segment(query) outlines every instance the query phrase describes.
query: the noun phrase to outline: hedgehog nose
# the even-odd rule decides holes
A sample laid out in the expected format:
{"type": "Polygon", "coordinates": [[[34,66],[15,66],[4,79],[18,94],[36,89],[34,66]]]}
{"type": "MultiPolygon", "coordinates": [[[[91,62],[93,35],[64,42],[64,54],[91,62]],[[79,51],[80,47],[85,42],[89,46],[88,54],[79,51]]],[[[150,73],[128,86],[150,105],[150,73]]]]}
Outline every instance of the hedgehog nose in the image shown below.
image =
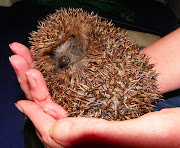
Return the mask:
{"type": "Polygon", "coordinates": [[[61,58],[60,56],[59,63],[60,68],[65,68],[70,62],[70,58],[67,56],[62,56],[61,58]]]}

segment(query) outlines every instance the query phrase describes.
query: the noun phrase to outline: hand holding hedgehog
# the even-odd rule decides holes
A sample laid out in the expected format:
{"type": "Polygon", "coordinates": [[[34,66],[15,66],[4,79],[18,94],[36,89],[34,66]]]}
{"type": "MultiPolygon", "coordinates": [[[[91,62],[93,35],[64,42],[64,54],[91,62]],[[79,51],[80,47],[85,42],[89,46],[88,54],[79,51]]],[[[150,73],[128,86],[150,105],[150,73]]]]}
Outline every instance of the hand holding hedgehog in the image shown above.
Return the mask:
{"type": "MultiPolygon", "coordinates": [[[[66,116],[66,111],[59,106],[51,102],[49,93],[42,76],[38,71],[30,69],[26,74],[27,78],[26,78],[24,74],[30,67],[32,60],[28,51],[26,47],[16,43],[10,45],[12,50],[18,55],[11,57],[11,62],[16,72],[17,76],[22,88],[26,93],[29,98],[33,98],[36,103],[28,101],[22,101],[18,102],[19,106],[24,113],[31,118],[35,125],[43,140],[48,146],[53,147],[57,147],[58,143],[63,146],[67,146],[70,144],[79,144],[78,142],[90,141],[92,145],[95,139],[99,141],[104,143],[104,137],[107,144],[115,145],[138,146],[162,146],[163,144],[168,147],[172,146],[166,144],[167,140],[170,145],[174,137],[168,136],[167,137],[160,133],[161,128],[167,132],[173,128],[168,126],[170,125],[164,123],[164,117],[170,118],[167,120],[174,121],[176,124],[180,122],[178,118],[175,117],[179,114],[179,109],[173,109],[168,111],[169,115],[166,114],[167,111],[161,112],[157,112],[148,114],[137,119],[121,122],[110,122],[102,120],[82,118],[66,118],[58,120],[66,116]],[[68,135],[65,132],[69,129],[68,126],[73,124],[71,131],[68,135]],[[135,136],[133,132],[139,133],[139,139],[135,136]],[[18,49],[18,48],[25,52],[22,56],[18,49]],[[158,130],[155,131],[152,127],[154,127],[154,123],[158,130]],[[63,126],[63,123],[66,123],[64,128],[60,128],[60,126],[63,126]],[[47,115],[43,112],[43,108],[45,112],[46,112],[52,116],[47,115]],[[63,136],[57,134],[63,132],[64,132],[63,136]],[[30,110],[37,111],[33,114],[30,110]],[[28,87],[27,79],[28,79],[30,87],[28,87]],[[51,136],[56,141],[53,141],[50,137],[51,136]],[[159,134],[163,137],[156,137],[156,135],[159,136],[159,134]],[[47,125],[42,125],[45,121],[47,125]],[[49,130],[50,125],[53,127],[49,130]],[[148,121],[152,121],[150,125],[148,121]],[[147,129],[150,133],[147,134],[147,129]],[[58,131],[64,129],[62,132],[58,131]],[[92,137],[96,136],[94,140],[92,137]],[[153,139],[155,142],[151,143],[153,139]],[[37,117],[43,117],[40,119],[37,117]],[[134,135],[136,139],[133,139],[134,135]],[[55,122],[56,124],[52,126],[55,122]],[[50,133],[49,136],[48,129],[50,133]],[[68,136],[68,140],[66,136],[68,136]]],[[[165,60],[173,60],[173,62],[178,63],[179,58],[174,57],[174,55],[178,55],[178,50],[172,46],[171,47],[175,52],[170,53],[172,54],[167,54],[168,52],[167,47],[161,43],[169,42],[173,45],[172,37],[177,36],[178,39],[179,30],[173,33],[158,43],[157,43],[151,47],[145,49],[143,50],[154,58],[151,59],[158,63],[156,67],[157,71],[162,74],[158,77],[161,92],[165,92],[179,87],[178,80],[178,72],[174,73],[170,70],[172,65],[165,60]],[[158,44],[161,44],[160,49],[158,49],[158,52],[162,52],[162,48],[166,54],[168,58],[160,59],[156,58],[159,57],[154,53],[149,52],[149,49],[152,48],[157,47],[158,44]],[[163,65],[165,61],[167,62],[166,67],[162,67],[161,64],[163,65]],[[168,85],[173,83],[176,85],[168,85]]],[[[172,67],[176,69],[179,67],[178,66],[172,67]]],[[[160,54],[165,55],[164,52],[160,54]]]]}
{"type": "MultiPolygon", "coordinates": [[[[17,43],[10,44],[12,50],[15,54],[10,59],[12,65],[15,70],[18,80],[27,97],[30,99],[34,99],[35,102],[25,100],[17,101],[17,108],[30,118],[34,124],[41,139],[44,143],[50,147],[56,147],[65,146],[63,147],[78,145],[84,146],[83,143],[95,145],[101,144],[107,146],[109,144],[117,146],[146,147],[176,147],[180,146],[180,117],[179,119],[180,112],[180,108],[165,109],[161,111],[149,113],[139,118],[125,121],[108,121],[100,119],[86,118],[81,117],[75,118],[70,117],[66,118],[66,112],[62,107],[51,102],[47,88],[42,76],[37,70],[32,69],[32,59],[29,50],[21,44],[17,43]],[[27,79],[25,75],[27,71],[33,77],[29,77],[29,84],[27,83],[27,79]],[[32,86],[29,87],[30,83],[32,86]]],[[[180,69],[178,64],[180,59],[179,59],[178,55],[180,55],[179,45],[180,35],[180,29],[177,30],[168,35],[157,42],[141,51],[146,53],[151,57],[152,63],[157,62],[155,68],[160,75],[158,77],[159,91],[163,93],[180,88],[180,69]]]]}

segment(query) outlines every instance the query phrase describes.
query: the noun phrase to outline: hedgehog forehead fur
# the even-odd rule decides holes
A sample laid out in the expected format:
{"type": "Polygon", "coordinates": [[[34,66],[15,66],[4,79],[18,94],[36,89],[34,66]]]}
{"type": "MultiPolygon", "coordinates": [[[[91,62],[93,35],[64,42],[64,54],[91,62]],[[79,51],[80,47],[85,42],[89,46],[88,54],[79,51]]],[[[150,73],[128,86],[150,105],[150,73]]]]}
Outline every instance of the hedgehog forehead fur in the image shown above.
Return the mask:
{"type": "Polygon", "coordinates": [[[159,100],[159,97],[156,84],[156,78],[157,74],[152,70],[153,65],[148,63],[149,59],[144,55],[140,55],[137,46],[128,39],[125,32],[121,29],[116,27],[110,22],[102,21],[100,17],[91,13],[84,12],[82,9],[62,9],[49,16],[39,24],[37,31],[32,32],[30,40],[32,45],[31,50],[33,57],[35,67],[42,72],[53,100],[69,111],[69,116],[80,116],[102,118],[108,120],[123,120],[135,118],[153,110],[153,103],[159,100]]]}

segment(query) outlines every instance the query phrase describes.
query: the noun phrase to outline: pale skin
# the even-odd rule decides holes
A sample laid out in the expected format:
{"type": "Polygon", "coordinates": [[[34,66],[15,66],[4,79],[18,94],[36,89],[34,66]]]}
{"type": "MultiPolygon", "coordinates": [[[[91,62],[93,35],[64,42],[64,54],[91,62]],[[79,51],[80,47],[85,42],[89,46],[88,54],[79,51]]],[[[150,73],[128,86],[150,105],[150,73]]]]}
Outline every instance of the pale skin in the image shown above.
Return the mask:
{"type": "MultiPolygon", "coordinates": [[[[60,106],[52,102],[46,85],[42,75],[39,71],[33,68],[32,58],[28,48],[21,44],[14,42],[9,46],[15,55],[10,57],[10,61],[16,73],[19,83],[27,98],[35,101],[24,100],[18,101],[16,104],[17,108],[27,116],[28,116],[35,126],[39,137],[45,145],[52,148],[77,146],[78,147],[114,147],[168,147],[180,147],[180,108],[164,109],[160,111],[149,113],[139,118],[125,121],[107,121],[102,119],[98,119],[78,117],[67,117],[67,112],[60,106]]],[[[179,66],[180,58],[179,59],[180,51],[180,29],[175,31],[146,48],[141,51],[141,53],[145,53],[151,57],[150,62],[152,63],[156,63],[155,70],[159,73],[157,82],[160,93],[163,93],[180,88],[180,64],[179,66]]]]}

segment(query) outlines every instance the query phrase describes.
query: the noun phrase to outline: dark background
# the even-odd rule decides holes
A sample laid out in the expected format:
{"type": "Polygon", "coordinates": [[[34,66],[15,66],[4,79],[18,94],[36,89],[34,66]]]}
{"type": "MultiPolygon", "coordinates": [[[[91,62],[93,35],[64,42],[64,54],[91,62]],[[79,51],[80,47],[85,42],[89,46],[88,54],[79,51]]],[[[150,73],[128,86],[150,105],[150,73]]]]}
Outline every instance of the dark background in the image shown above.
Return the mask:
{"type": "MultiPolygon", "coordinates": [[[[35,148],[32,143],[36,144],[38,148],[43,146],[36,143],[29,132],[34,132],[32,129],[32,125],[24,119],[24,115],[22,114],[15,108],[14,103],[21,99],[25,99],[23,93],[20,88],[18,83],[14,72],[10,65],[8,58],[12,53],[9,48],[9,44],[16,41],[21,43],[29,47],[28,40],[29,34],[32,30],[36,30],[36,26],[38,21],[42,20],[48,14],[54,12],[58,8],[67,6],[67,3],[60,3],[63,5],[49,3],[45,0],[43,4],[42,1],[30,0],[23,1],[15,3],[10,7],[0,7],[0,34],[1,44],[0,48],[1,52],[0,57],[0,64],[1,68],[0,79],[1,94],[0,113],[0,148],[24,148],[24,134],[25,136],[25,143],[26,147],[31,147],[35,148]],[[25,135],[24,132],[24,121],[26,121],[25,128],[25,135]]],[[[100,8],[97,6],[92,5],[88,6],[87,10],[91,12],[91,9],[96,7],[96,11],[103,17],[110,20],[112,19],[116,26],[119,26],[128,29],[156,34],[162,36],[163,36],[176,29],[179,25],[176,17],[170,9],[161,3],[150,0],[125,0],[127,1],[120,0],[115,3],[122,3],[125,8],[124,14],[120,15],[113,10],[111,11],[104,8],[100,8]]],[[[173,104],[173,100],[162,104],[160,104],[160,108],[167,107],[173,107],[178,104],[173,104]]],[[[179,95],[178,91],[174,91],[165,95],[167,97],[177,96],[179,95]]],[[[90,3],[81,3],[80,7],[84,7],[90,3]]],[[[174,98],[178,101],[178,97],[174,98]]]]}

